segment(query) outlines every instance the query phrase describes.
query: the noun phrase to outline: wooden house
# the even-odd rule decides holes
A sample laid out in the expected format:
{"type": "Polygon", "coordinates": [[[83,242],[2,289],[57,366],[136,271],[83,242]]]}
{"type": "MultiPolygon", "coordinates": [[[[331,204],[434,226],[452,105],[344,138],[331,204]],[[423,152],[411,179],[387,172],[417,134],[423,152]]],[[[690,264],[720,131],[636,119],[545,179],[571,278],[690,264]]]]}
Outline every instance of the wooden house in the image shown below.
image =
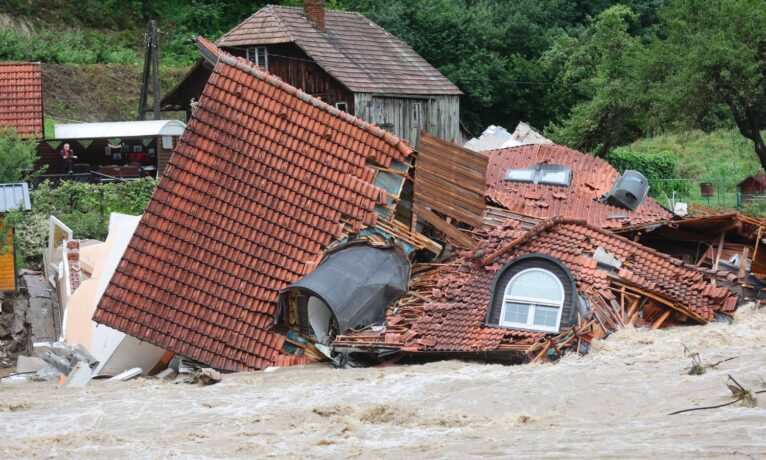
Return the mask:
{"type": "Polygon", "coordinates": [[[17,289],[16,263],[14,245],[14,240],[13,227],[4,225],[4,218],[6,213],[12,210],[19,209],[27,211],[31,209],[31,204],[28,187],[27,183],[6,183],[0,185],[0,228],[5,234],[0,236],[0,293],[8,291],[13,291],[17,289]]]}
{"type": "MultiPolygon", "coordinates": [[[[337,108],[381,127],[395,135],[414,144],[421,129],[446,140],[461,139],[459,119],[460,90],[438,71],[402,41],[358,13],[326,10],[324,0],[305,0],[303,8],[268,5],[261,9],[214,42],[223,52],[248,59],[284,81],[337,108]]],[[[189,113],[192,99],[198,100],[215,63],[201,59],[179,85],[163,99],[162,110],[183,110],[189,113]]]]}
{"type": "Polygon", "coordinates": [[[764,171],[760,171],[759,173],[749,176],[739,183],[738,186],[739,193],[746,195],[755,195],[766,194],[766,174],[764,171]]]}

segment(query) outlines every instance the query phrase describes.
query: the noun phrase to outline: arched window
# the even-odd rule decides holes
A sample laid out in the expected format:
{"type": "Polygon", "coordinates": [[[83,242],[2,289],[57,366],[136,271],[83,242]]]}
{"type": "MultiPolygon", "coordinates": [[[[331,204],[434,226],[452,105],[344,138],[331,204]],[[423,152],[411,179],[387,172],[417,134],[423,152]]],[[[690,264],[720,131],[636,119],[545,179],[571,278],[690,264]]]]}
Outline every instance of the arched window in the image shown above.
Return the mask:
{"type": "Polygon", "coordinates": [[[499,324],[501,326],[548,332],[559,332],[564,303],[566,295],[563,284],[555,274],[542,268],[528,268],[514,275],[505,287],[499,324]]]}

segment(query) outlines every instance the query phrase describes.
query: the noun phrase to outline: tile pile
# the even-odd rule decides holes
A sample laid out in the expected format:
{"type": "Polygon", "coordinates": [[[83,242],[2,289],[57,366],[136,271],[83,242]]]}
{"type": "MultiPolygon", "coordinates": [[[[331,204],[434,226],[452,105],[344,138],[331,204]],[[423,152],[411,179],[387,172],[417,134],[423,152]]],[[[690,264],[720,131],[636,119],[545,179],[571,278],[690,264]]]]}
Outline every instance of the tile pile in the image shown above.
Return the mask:
{"type": "Polygon", "coordinates": [[[365,330],[339,338],[334,344],[341,347],[395,348],[409,353],[521,351],[527,361],[546,352],[554,345],[559,352],[565,346],[580,346],[581,337],[586,343],[595,336],[601,337],[630,323],[658,327],[665,321],[692,321],[703,323],[713,320],[716,313],[731,314],[736,307],[738,297],[726,288],[717,286],[711,271],[687,265],[664,254],[580,221],[553,218],[542,222],[531,229],[523,229],[516,220],[510,220],[490,230],[475,253],[465,251],[452,263],[425,268],[425,274],[414,276],[410,291],[398,304],[389,309],[387,325],[380,331],[365,330]],[[578,319],[575,327],[565,329],[558,335],[489,326],[485,323],[495,278],[510,261],[525,254],[544,254],[560,260],[573,275],[578,291],[590,301],[591,313],[578,319]],[[619,271],[611,272],[600,267],[593,255],[599,246],[623,262],[619,271]],[[646,295],[658,299],[657,307],[638,309],[639,302],[626,302],[627,294],[631,300],[646,295]]]}

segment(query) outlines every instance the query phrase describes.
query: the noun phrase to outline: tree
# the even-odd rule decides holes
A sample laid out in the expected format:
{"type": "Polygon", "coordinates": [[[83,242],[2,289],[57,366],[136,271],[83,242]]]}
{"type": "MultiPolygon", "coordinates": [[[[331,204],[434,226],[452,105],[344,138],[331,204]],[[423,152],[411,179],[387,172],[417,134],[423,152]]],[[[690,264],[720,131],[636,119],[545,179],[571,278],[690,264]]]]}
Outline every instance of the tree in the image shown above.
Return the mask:
{"type": "Polygon", "coordinates": [[[562,124],[550,123],[545,130],[556,141],[581,150],[590,151],[600,155],[605,153],[612,147],[634,139],[641,135],[641,127],[636,116],[640,112],[639,107],[644,104],[634,68],[643,52],[643,43],[630,33],[631,26],[639,17],[627,7],[618,4],[603,12],[576,38],[564,35],[543,55],[543,61],[548,69],[560,69],[556,83],[570,87],[576,98],[583,101],[573,106],[569,115],[562,124]]]}
{"type": "Polygon", "coordinates": [[[31,141],[26,141],[19,138],[13,130],[2,130],[0,133],[0,183],[27,181],[35,175],[41,172],[34,169],[37,158],[35,144],[31,141]]]}
{"type": "Polygon", "coordinates": [[[663,26],[649,50],[648,67],[654,72],[656,85],[652,93],[653,111],[659,115],[658,119],[698,127],[722,106],[727,107],[740,133],[752,142],[761,164],[766,168],[766,146],[762,132],[766,127],[766,0],[673,0],[659,11],[663,26]]]}

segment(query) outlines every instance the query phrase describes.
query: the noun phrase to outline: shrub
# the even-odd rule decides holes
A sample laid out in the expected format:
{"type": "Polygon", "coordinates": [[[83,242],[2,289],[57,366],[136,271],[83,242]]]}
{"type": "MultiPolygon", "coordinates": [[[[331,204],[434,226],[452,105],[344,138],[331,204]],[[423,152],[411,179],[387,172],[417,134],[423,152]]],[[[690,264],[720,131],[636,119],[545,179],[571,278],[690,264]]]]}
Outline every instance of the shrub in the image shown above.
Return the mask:
{"type": "Polygon", "coordinates": [[[650,195],[654,197],[660,197],[664,194],[669,195],[675,194],[688,195],[690,191],[688,181],[668,181],[668,179],[674,179],[678,177],[678,159],[674,153],[667,151],[662,151],[650,154],[635,152],[625,148],[614,148],[604,158],[622,173],[626,170],[636,170],[642,173],[650,182],[650,195]]]}
{"type": "Polygon", "coordinates": [[[0,130],[0,183],[27,181],[34,175],[39,172],[33,170],[37,157],[36,148],[34,142],[23,140],[16,135],[15,131],[11,130],[0,130]]]}
{"type": "Polygon", "coordinates": [[[13,225],[15,229],[17,254],[28,264],[40,265],[43,251],[47,245],[48,217],[53,215],[70,227],[73,231],[75,238],[104,240],[107,236],[109,217],[112,212],[137,215],[143,212],[156,186],[157,181],[149,177],[138,180],[122,183],[91,184],[67,181],[55,188],[46,181],[31,192],[33,210],[28,213],[14,212],[7,214],[5,225],[13,225]]]}

